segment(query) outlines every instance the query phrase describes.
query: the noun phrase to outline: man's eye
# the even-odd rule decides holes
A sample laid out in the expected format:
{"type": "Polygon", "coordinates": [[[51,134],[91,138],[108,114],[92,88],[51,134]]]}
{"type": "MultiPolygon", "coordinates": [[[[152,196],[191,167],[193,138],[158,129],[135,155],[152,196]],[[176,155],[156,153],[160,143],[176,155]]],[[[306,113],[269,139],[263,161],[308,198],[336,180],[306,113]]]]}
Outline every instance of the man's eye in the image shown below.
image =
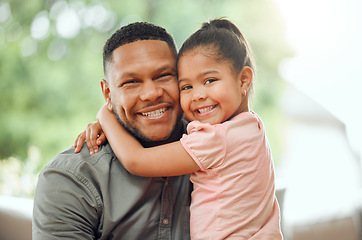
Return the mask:
{"type": "Polygon", "coordinates": [[[126,86],[130,85],[135,84],[139,81],[136,80],[129,80],[124,82],[120,85],[122,86],[126,86]]]}
{"type": "Polygon", "coordinates": [[[166,74],[161,74],[160,77],[170,76],[172,74],[168,73],[164,73],[166,74]]]}
{"type": "Polygon", "coordinates": [[[169,73],[165,73],[160,75],[156,78],[159,79],[163,79],[161,80],[167,79],[176,75],[169,73]]]}

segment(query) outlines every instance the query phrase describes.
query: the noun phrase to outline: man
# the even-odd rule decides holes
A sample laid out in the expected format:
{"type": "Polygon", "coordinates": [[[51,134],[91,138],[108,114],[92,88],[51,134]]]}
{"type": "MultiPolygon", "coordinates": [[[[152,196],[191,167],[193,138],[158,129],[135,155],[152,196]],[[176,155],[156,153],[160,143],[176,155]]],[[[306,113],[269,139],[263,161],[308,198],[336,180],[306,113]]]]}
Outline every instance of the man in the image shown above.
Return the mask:
{"type": "MultiPolygon", "coordinates": [[[[70,148],[55,157],[40,174],[34,200],[33,229],[33,239],[131,239],[189,239],[189,210],[191,186],[188,175],[164,178],[147,178],[135,176],[126,171],[114,154],[109,144],[102,145],[98,152],[91,156],[85,144],[80,153],[74,154],[74,148],[70,148]]],[[[176,72],[176,49],[173,39],[164,29],[148,23],[134,23],[121,28],[110,37],[104,47],[103,60],[105,79],[101,81],[102,91],[109,109],[113,110],[122,125],[128,129],[145,146],[153,146],[178,140],[185,131],[185,127],[181,120],[182,112],[179,103],[179,93],[176,72]]]]}

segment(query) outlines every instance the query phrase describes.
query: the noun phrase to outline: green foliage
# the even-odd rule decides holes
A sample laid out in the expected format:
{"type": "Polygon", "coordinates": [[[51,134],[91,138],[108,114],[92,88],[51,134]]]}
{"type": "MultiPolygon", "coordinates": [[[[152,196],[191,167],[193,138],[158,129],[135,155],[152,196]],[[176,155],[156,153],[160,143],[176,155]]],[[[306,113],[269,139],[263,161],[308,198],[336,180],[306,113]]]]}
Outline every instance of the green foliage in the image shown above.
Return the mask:
{"type": "Polygon", "coordinates": [[[1,112],[0,123],[0,160],[17,159],[21,162],[34,161],[35,166],[35,174],[60,151],[73,144],[76,137],[86,126],[89,122],[94,121],[97,111],[104,102],[100,88],[99,80],[103,77],[102,66],[102,47],[107,38],[119,27],[133,21],[148,21],[165,27],[174,36],[178,47],[192,33],[199,28],[202,22],[215,17],[226,17],[236,23],[245,34],[255,53],[258,69],[258,79],[255,85],[255,96],[253,109],[263,118],[273,150],[274,156],[277,160],[282,150],[280,130],[283,121],[279,118],[278,98],[283,90],[283,82],[278,73],[279,62],[292,54],[285,41],[283,21],[274,2],[267,0],[242,1],[238,0],[185,0],[177,1],[155,0],[110,0],[106,1],[94,0],[32,0],[28,1],[12,0],[0,0],[0,32],[0,108],[1,112]],[[61,14],[66,12],[74,15],[67,15],[66,20],[77,16],[65,29],[74,31],[72,36],[62,34],[59,26],[61,14]],[[29,149],[35,148],[40,150],[36,160],[29,156],[29,149]],[[35,29],[35,19],[42,17],[46,20],[35,29]],[[6,19],[7,9],[11,11],[6,19]]]}

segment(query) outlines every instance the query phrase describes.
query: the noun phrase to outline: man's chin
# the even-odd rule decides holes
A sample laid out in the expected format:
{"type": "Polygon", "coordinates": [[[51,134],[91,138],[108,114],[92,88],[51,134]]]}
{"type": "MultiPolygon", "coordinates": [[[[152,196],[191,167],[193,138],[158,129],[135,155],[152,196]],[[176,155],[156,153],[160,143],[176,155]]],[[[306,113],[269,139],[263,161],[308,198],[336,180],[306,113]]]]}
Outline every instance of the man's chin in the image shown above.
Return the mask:
{"type": "Polygon", "coordinates": [[[166,132],[161,131],[150,133],[142,133],[136,129],[132,129],[132,133],[141,143],[144,147],[154,146],[162,144],[169,142],[169,140],[173,135],[174,131],[170,131],[166,132]]]}
{"type": "Polygon", "coordinates": [[[163,143],[166,143],[172,136],[172,134],[176,131],[169,131],[165,132],[164,129],[170,127],[162,127],[159,131],[153,127],[152,132],[143,132],[141,131],[137,128],[131,128],[121,121],[119,121],[124,128],[128,130],[128,132],[132,134],[144,147],[149,146],[154,146],[159,145],[163,143]]]}
{"type": "Polygon", "coordinates": [[[126,126],[123,126],[134,136],[135,136],[144,147],[150,147],[168,143],[176,141],[180,139],[182,134],[181,130],[182,128],[182,124],[181,119],[178,119],[178,120],[173,128],[169,126],[160,127],[159,129],[155,128],[152,129],[152,132],[146,132],[144,133],[140,131],[136,128],[130,128],[126,126]],[[165,129],[174,129],[171,131],[165,131],[165,129]]]}
{"type": "Polygon", "coordinates": [[[123,127],[136,138],[138,139],[141,144],[145,147],[150,147],[159,145],[179,140],[182,134],[181,131],[182,125],[181,120],[183,116],[183,114],[180,115],[176,121],[175,126],[172,128],[172,126],[159,126],[159,128],[157,131],[157,127],[152,129],[152,132],[146,132],[144,133],[137,128],[132,128],[127,125],[120,119],[118,114],[114,111],[115,116],[123,127]],[[173,129],[172,131],[165,131],[165,129],[173,129]]]}

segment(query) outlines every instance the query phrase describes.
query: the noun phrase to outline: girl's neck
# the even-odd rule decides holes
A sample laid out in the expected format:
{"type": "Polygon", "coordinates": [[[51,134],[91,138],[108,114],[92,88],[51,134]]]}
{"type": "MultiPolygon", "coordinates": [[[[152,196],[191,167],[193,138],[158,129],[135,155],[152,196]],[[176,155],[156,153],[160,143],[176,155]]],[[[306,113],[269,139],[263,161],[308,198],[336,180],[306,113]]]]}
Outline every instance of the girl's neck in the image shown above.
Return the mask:
{"type": "Polygon", "coordinates": [[[248,112],[250,111],[249,107],[248,102],[247,100],[244,100],[240,105],[239,107],[232,116],[228,119],[226,120],[229,120],[239,114],[244,112],[248,112]]]}

